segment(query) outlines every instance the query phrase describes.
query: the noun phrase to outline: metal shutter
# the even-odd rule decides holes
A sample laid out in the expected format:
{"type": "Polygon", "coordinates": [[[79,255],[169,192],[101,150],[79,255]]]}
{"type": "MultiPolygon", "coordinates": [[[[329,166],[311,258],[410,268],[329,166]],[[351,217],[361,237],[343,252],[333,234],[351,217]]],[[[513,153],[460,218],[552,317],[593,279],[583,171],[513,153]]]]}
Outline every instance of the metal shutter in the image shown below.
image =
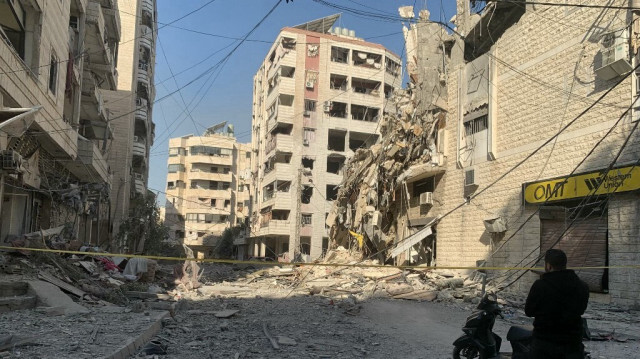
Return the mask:
{"type": "MultiPolygon", "coordinates": [[[[566,252],[568,259],[568,267],[603,266],[607,265],[607,227],[608,219],[607,215],[583,217],[578,218],[571,224],[572,220],[568,218],[565,207],[544,207],[540,213],[541,232],[540,237],[540,246],[542,255],[553,244],[564,231],[567,226],[571,225],[560,241],[554,247],[566,252]]],[[[588,284],[591,291],[596,292],[603,292],[606,288],[606,283],[604,283],[605,269],[589,269],[587,270],[575,270],[579,277],[588,284]]]]}

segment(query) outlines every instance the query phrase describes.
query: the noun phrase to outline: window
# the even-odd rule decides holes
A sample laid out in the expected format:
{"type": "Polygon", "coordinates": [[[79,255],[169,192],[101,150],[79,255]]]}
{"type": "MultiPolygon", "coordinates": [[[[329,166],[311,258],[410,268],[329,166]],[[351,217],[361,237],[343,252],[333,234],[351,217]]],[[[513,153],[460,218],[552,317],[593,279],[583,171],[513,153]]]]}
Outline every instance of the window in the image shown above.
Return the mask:
{"type": "Polygon", "coordinates": [[[310,214],[302,214],[301,217],[301,223],[303,226],[306,225],[311,225],[312,223],[312,215],[310,214]]]}
{"type": "Polygon", "coordinates": [[[53,54],[52,53],[51,57],[49,69],[49,90],[54,94],[56,94],[57,87],[58,65],[58,61],[55,55],[53,54]]]}
{"type": "Polygon", "coordinates": [[[315,130],[313,129],[308,128],[304,128],[304,134],[303,141],[303,145],[308,146],[310,145],[308,144],[315,142],[315,130]]]}
{"type": "Polygon", "coordinates": [[[206,155],[211,156],[230,157],[232,154],[232,149],[214,147],[210,146],[191,146],[190,151],[191,155],[206,155]]]}
{"type": "Polygon", "coordinates": [[[25,60],[25,54],[26,20],[26,13],[20,2],[21,1],[0,1],[0,14],[4,14],[0,19],[0,27],[2,31],[3,38],[7,41],[9,45],[13,47],[21,58],[25,60]]]}
{"type": "Polygon", "coordinates": [[[210,172],[212,173],[216,173],[218,172],[218,168],[214,166],[210,168],[210,172]]]}
{"type": "Polygon", "coordinates": [[[210,206],[212,207],[216,207],[216,199],[212,199],[214,198],[210,199],[210,206]]]}
{"type": "Polygon", "coordinates": [[[469,136],[479,133],[487,129],[488,127],[488,118],[487,114],[482,116],[478,117],[464,122],[465,134],[469,136]]]}
{"type": "Polygon", "coordinates": [[[168,167],[168,171],[169,173],[184,172],[185,170],[185,169],[184,165],[180,164],[169,164],[168,167]]]}
{"type": "Polygon", "coordinates": [[[191,189],[195,189],[198,188],[198,182],[196,181],[191,181],[190,187],[191,189]]]}
{"type": "Polygon", "coordinates": [[[229,207],[231,202],[230,200],[225,200],[224,203],[224,207],[225,209],[229,207]]]}
{"type": "Polygon", "coordinates": [[[244,202],[244,206],[247,207],[249,207],[250,203],[250,200],[245,200],[244,202]]]}
{"type": "Polygon", "coordinates": [[[304,102],[305,107],[305,111],[314,112],[316,111],[316,101],[314,100],[305,99],[304,102]]]}
{"type": "Polygon", "coordinates": [[[230,187],[230,183],[228,182],[222,182],[222,189],[225,190],[229,189],[230,187]]]}
{"type": "Polygon", "coordinates": [[[172,182],[168,182],[167,185],[167,189],[172,189],[176,188],[175,185],[175,183],[171,181],[172,182]]]}
{"type": "Polygon", "coordinates": [[[419,198],[421,193],[429,192],[433,192],[435,188],[435,177],[430,177],[425,179],[424,179],[413,183],[413,191],[412,198],[419,198]]]}
{"type": "Polygon", "coordinates": [[[328,200],[336,200],[337,198],[338,190],[338,186],[336,185],[326,185],[326,194],[325,198],[328,200]]]}
{"type": "Polygon", "coordinates": [[[331,48],[331,61],[339,63],[344,63],[344,64],[348,63],[349,55],[349,49],[333,46],[331,48]]]}
{"type": "Polygon", "coordinates": [[[224,167],[223,169],[223,173],[225,174],[229,174],[230,170],[230,168],[228,167],[224,167]]]}
{"type": "Polygon", "coordinates": [[[210,181],[209,184],[209,189],[212,190],[217,190],[218,188],[218,182],[216,181],[210,181]]]}
{"type": "Polygon", "coordinates": [[[246,152],[246,158],[249,159],[251,158],[251,152],[246,152]]]}

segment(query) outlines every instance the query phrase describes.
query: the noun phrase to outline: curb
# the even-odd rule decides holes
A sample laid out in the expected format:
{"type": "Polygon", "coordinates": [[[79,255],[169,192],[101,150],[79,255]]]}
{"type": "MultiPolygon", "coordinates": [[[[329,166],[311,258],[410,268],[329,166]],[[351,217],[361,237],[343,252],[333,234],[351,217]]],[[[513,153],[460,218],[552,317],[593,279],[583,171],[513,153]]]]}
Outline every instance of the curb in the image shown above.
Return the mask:
{"type": "Polygon", "coordinates": [[[162,320],[170,315],[168,311],[162,311],[155,316],[150,325],[141,333],[136,337],[129,339],[125,345],[117,350],[113,353],[103,357],[103,359],[128,359],[129,357],[137,354],[139,349],[152,339],[155,335],[161,331],[162,327],[162,320]]]}

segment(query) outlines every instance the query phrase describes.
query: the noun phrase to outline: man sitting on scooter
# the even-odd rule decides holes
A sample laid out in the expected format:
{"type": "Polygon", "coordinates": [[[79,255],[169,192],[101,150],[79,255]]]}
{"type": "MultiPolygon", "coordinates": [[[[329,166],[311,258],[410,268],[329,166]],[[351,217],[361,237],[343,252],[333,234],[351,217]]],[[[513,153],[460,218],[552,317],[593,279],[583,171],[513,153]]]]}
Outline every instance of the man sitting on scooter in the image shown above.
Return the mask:
{"type": "Polygon", "coordinates": [[[563,251],[558,249],[549,249],[545,255],[545,272],[532,286],[526,301],[525,310],[526,316],[535,317],[531,353],[531,358],[558,359],[582,359],[584,355],[584,347],[582,343],[583,329],[581,317],[587,307],[589,295],[588,286],[580,280],[573,270],[566,269],[567,257],[563,251]]]}

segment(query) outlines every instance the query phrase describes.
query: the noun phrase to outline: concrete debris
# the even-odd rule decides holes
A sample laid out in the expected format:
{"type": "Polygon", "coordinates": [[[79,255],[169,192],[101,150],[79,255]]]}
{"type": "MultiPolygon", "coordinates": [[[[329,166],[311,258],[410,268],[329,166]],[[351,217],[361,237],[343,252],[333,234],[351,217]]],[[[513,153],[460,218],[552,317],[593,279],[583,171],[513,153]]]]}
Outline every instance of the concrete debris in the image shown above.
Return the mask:
{"type": "MultiPolygon", "coordinates": [[[[330,235],[332,242],[336,245],[349,246],[354,242],[349,232],[363,234],[366,239],[362,247],[364,255],[384,251],[395,241],[403,238],[397,238],[397,214],[408,199],[396,198],[398,193],[402,193],[402,186],[406,180],[429,171],[437,171],[439,154],[436,153],[437,129],[444,126],[445,117],[439,109],[422,110],[414,92],[417,84],[411,83],[408,89],[395,92],[389,100],[389,107],[397,110],[386,111],[379,123],[380,133],[379,141],[369,148],[358,148],[345,166],[344,177],[332,209],[326,219],[326,225],[331,228],[330,235]]],[[[378,259],[384,260],[385,256],[378,259]]]]}

